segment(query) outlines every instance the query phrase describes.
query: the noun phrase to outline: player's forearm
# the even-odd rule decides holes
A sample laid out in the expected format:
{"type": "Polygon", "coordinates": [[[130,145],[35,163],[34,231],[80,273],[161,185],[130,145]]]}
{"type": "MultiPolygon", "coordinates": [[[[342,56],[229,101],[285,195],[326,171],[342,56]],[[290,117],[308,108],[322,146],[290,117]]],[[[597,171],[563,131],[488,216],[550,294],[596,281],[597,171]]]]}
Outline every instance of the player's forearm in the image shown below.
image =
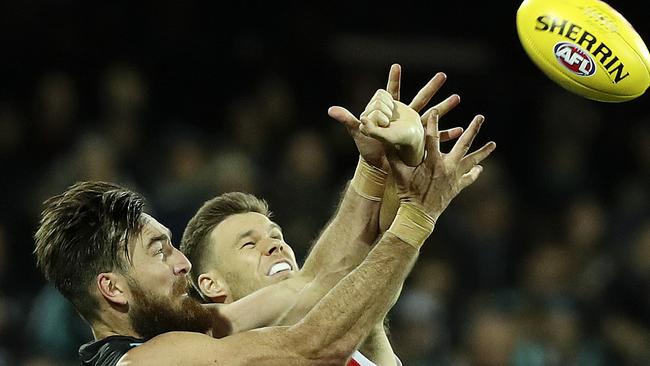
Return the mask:
{"type": "Polygon", "coordinates": [[[315,277],[319,273],[331,271],[337,272],[344,268],[351,269],[363,260],[370,250],[378,235],[379,229],[379,213],[381,202],[370,200],[360,195],[353,187],[348,186],[337,212],[322,233],[310,252],[301,271],[308,276],[315,277]]]}
{"type": "Polygon", "coordinates": [[[307,280],[299,274],[291,278],[258,290],[249,295],[229,304],[211,304],[206,306],[218,306],[218,310],[221,317],[228,320],[231,325],[230,334],[234,334],[245,331],[273,325],[279,323],[290,309],[293,309],[299,299],[303,301],[300,295],[309,284],[307,280]],[[264,307],[259,305],[264,303],[264,307]]]}
{"type": "Polygon", "coordinates": [[[418,252],[417,248],[406,243],[388,231],[359,266],[343,279],[307,314],[303,320],[290,329],[306,341],[306,351],[351,353],[354,349],[369,333],[373,326],[383,318],[392,304],[394,296],[399,290],[411,268],[418,252]]]}
{"type": "MultiPolygon", "coordinates": [[[[282,316],[275,324],[280,325],[293,325],[302,319],[337,283],[359,265],[355,263],[349,267],[344,267],[337,271],[327,271],[319,274],[312,280],[303,286],[293,302],[293,307],[282,316]]],[[[401,287],[395,294],[391,303],[390,308],[395,304],[401,291],[401,287]]],[[[273,297],[277,297],[274,293],[273,297]]]]}
{"type": "Polygon", "coordinates": [[[397,366],[396,357],[390,343],[384,327],[383,320],[377,323],[368,336],[363,342],[359,348],[359,351],[366,357],[378,365],[385,366],[397,366]]]}
{"type": "Polygon", "coordinates": [[[343,278],[351,272],[356,266],[355,264],[353,268],[342,268],[337,271],[328,271],[317,274],[315,278],[303,287],[301,291],[297,294],[296,299],[292,306],[281,318],[276,324],[281,325],[292,325],[303,319],[308,312],[343,278]]]}

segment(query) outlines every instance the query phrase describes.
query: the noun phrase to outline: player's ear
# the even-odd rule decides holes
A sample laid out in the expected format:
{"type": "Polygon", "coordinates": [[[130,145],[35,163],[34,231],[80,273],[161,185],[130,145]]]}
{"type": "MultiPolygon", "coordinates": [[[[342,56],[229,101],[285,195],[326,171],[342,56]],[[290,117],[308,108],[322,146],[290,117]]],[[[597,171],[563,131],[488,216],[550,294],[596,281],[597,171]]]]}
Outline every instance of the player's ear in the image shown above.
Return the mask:
{"type": "Polygon", "coordinates": [[[114,304],[125,305],[129,302],[125,294],[125,287],[126,285],[123,277],[111,272],[97,274],[96,285],[99,292],[106,300],[114,304]]]}
{"type": "Polygon", "coordinates": [[[198,286],[199,290],[204,297],[215,303],[226,303],[230,290],[222,276],[221,276],[215,271],[209,271],[198,276],[198,286]]]}

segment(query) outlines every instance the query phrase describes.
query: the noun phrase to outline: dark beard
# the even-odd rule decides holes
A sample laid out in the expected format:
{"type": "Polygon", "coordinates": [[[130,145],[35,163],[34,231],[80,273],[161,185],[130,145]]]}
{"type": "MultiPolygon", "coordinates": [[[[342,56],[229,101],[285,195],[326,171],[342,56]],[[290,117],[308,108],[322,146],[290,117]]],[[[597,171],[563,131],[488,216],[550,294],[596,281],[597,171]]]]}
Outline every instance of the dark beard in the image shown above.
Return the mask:
{"type": "MultiPolygon", "coordinates": [[[[133,328],[142,338],[149,339],[161,334],[172,331],[184,331],[202,333],[206,333],[211,330],[215,336],[229,333],[229,327],[227,323],[214,308],[206,308],[197,300],[189,296],[183,297],[179,303],[168,298],[156,295],[142,288],[133,278],[129,280],[133,298],[128,315],[133,328]]],[[[173,294],[175,298],[187,292],[189,284],[185,277],[181,277],[174,283],[173,294]]]]}

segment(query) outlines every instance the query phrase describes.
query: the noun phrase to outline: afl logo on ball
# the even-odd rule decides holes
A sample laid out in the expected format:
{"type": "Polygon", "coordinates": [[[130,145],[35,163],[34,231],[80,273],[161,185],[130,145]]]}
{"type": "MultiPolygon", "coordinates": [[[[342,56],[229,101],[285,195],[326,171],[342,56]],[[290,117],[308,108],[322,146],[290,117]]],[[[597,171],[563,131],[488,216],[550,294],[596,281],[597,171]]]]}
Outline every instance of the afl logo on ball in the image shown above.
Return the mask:
{"type": "Polygon", "coordinates": [[[590,76],[594,74],[596,70],[596,66],[594,61],[587,51],[572,43],[568,42],[559,42],[554,47],[554,53],[559,63],[576,75],[581,76],[590,76]]]}

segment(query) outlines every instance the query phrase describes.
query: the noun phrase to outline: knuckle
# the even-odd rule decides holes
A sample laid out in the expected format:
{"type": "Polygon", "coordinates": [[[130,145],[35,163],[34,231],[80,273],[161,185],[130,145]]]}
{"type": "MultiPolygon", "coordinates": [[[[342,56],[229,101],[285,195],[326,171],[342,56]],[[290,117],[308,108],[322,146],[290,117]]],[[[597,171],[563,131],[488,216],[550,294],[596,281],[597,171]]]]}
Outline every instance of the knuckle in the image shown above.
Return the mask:
{"type": "Polygon", "coordinates": [[[379,111],[375,110],[368,114],[368,119],[372,120],[376,120],[382,114],[379,111]]]}

